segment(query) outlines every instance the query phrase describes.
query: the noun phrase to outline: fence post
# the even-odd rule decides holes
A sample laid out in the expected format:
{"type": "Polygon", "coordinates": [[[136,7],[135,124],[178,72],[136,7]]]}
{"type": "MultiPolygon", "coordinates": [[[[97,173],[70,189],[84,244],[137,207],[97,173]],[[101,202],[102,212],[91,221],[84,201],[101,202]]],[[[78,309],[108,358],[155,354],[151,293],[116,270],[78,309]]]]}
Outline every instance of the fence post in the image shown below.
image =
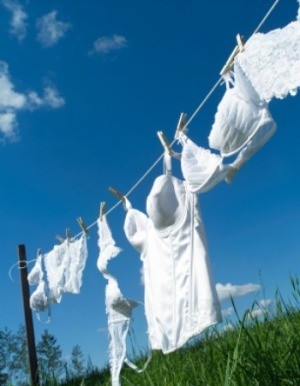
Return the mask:
{"type": "Polygon", "coordinates": [[[27,341],[28,351],[29,357],[30,373],[32,386],[40,386],[38,370],[36,349],[32,313],[29,302],[30,296],[29,286],[27,278],[28,273],[27,268],[26,252],[25,245],[18,245],[18,250],[20,270],[21,281],[23,304],[27,341]]]}

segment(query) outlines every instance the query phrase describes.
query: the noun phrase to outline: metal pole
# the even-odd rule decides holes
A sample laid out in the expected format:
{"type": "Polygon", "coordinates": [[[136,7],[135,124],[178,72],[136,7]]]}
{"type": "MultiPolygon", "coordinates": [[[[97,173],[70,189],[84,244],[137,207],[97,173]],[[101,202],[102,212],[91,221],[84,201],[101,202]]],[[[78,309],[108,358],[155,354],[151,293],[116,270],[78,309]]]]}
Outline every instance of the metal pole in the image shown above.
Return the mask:
{"type": "Polygon", "coordinates": [[[20,267],[20,271],[22,290],[23,306],[25,319],[25,323],[27,339],[27,343],[29,356],[29,360],[31,380],[32,386],[40,386],[38,370],[36,349],[32,313],[29,302],[30,296],[29,286],[27,278],[28,273],[27,268],[26,252],[25,245],[18,245],[18,251],[20,267]]]}

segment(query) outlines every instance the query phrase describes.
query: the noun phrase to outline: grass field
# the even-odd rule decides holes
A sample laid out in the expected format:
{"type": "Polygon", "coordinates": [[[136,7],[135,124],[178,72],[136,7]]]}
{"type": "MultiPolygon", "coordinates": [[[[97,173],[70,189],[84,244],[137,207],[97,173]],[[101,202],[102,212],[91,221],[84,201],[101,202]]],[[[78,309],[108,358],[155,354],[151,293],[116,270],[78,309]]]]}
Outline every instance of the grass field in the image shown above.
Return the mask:
{"type": "MultiPolygon", "coordinates": [[[[121,375],[121,381],[123,386],[228,386],[255,386],[300,385],[300,290],[298,279],[291,279],[292,289],[290,301],[284,301],[279,293],[276,294],[273,309],[259,318],[253,317],[250,309],[243,317],[238,317],[238,322],[230,329],[221,331],[217,329],[211,330],[195,343],[168,355],[164,355],[159,352],[154,353],[152,361],[144,373],[138,374],[124,365],[121,375]]],[[[63,386],[87,386],[110,385],[110,376],[108,368],[97,371],[83,378],[70,380],[63,386]]],[[[137,362],[143,363],[144,358],[139,358],[137,362]]],[[[257,305],[253,304],[252,311],[257,305]]]]}

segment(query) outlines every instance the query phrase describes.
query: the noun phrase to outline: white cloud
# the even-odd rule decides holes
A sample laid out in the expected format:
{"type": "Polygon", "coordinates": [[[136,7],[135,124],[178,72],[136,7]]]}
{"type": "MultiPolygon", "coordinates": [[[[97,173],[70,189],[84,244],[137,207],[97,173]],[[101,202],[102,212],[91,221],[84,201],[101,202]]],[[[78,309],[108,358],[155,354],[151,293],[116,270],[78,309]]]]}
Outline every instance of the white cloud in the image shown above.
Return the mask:
{"type": "Polygon", "coordinates": [[[219,300],[222,301],[229,300],[231,296],[232,298],[244,296],[251,293],[259,291],[261,288],[261,286],[256,284],[248,283],[250,284],[240,285],[234,285],[230,283],[228,283],[224,285],[220,283],[216,283],[216,289],[218,294],[219,300]]]}
{"type": "Polygon", "coordinates": [[[14,139],[15,137],[15,132],[17,127],[17,123],[16,116],[15,112],[1,112],[0,115],[0,131],[4,136],[5,137],[9,139],[14,139]]]}
{"type": "Polygon", "coordinates": [[[230,323],[229,323],[225,325],[224,324],[223,331],[232,331],[234,329],[234,325],[230,323]]]}
{"type": "Polygon", "coordinates": [[[8,65],[4,62],[0,60],[0,109],[20,109],[24,107],[26,103],[26,96],[20,93],[14,92],[14,86],[11,82],[8,69],[8,65]]]}
{"type": "Polygon", "coordinates": [[[107,333],[108,331],[109,330],[105,327],[99,327],[98,329],[97,327],[97,332],[100,333],[107,333]]]}
{"type": "Polygon", "coordinates": [[[23,40],[26,36],[27,32],[27,25],[26,20],[27,22],[28,17],[26,13],[23,9],[20,3],[16,0],[2,0],[2,4],[6,9],[12,13],[12,16],[10,22],[10,33],[18,38],[19,41],[23,40]]]}
{"type": "Polygon", "coordinates": [[[234,308],[232,307],[230,307],[221,311],[222,313],[222,317],[225,318],[229,316],[234,312],[234,308]]]}
{"type": "Polygon", "coordinates": [[[118,35],[115,35],[111,36],[106,36],[100,37],[95,41],[93,45],[93,50],[89,53],[92,54],[99,53],[103,54],[107,54],[110,52],[119,50],[125,48],[128,44],[127,40],[124,36],[118,35]]]}
{"type": "Polygon", "coordinates": [[[271,299],[264,299],[266,300],[261,300],[261,301],[257,303],[257,305],[255,309],[249,312],[252,318],[256,318],[262,315],[263,315],[267,314],[270,310],[273,300],[271,299]]]}
{"type": "Polygon", "coordinates": [[[43,16],[37,20],[36,26],[38,30],[37,40],[46,48],[54,46],[60,39],[64,37],[65,33],[71,28],[71,24],[57,20],[57,11],[53,11],[43,16]]]}
{"type": "Polygon", "coordinates": [[[62,107],[65,103],[65,102],[64,98],[60,96],[58,92],[55,88],[51,86],[47,86],[44,90],[44,104],[52,108],[57,108],[62,107]]]}
{"type": "Polygon", "coordinates": [[[0,132],[4,138],[12,140],[16,139],[18,126],[17,115],[20,110],[32,110],[43,107],[48,107],[54,109],[63,106],[65,102],[64,98],[60,96],[58,92],[54,86],[49,86],[45,87],[43,97],[39,97],[35,90],[28,93],[15,92],[15,87],[11,80],[7,63],[0,61],[0,132]]]}
{"type": "Polygon", "coordinates": [[[65,103],[65,102],[64,98],[60,95],[59,94],[56,88],[52,86],[48,86],[44,88],[44,93],[43,97],[41,97],[34,91],[29,92],[28,95],[28,108],[33,109],[35,109],[39,107],[44,107],[57,108],[62,107],[65,103]]]}

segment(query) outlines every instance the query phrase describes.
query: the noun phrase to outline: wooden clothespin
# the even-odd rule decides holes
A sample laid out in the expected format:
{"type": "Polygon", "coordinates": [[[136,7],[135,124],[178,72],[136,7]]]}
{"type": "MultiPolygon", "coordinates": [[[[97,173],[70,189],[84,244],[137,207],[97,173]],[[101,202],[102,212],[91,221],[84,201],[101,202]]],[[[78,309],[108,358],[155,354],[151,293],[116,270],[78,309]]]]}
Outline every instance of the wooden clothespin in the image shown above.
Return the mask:
{"type": "Polygon", "coordinates": [[[64,240],[61,236],[57,235],[56,238],[59,242],[64,243],[65,239],[64,240]]]}
{"type": "Polygon", "coordinates": [[[87,227],[82,218],[83,217],[80,217],[76,219],[83,232],[87,234],[88,232],[88,231],[87,227]]]}
{"type": "Polygon", "coordinates": [[[108,188],[108,189],[110,193],[114,195],[120,200],[124,202],[125,202],[125,196],[115,189],[111,187],[108,188]]]}
{"type": "Polygon", "coordinates": [[[105,202],[101,202],[100,207],[100,217],[99,215],[100,221],[102,221],[104,214],[105,216],[106,210],[106,204],[105,202]]]}
{"type": "Polygon", "coordinates": [[[172,156],[173,152],[168,141],[166,137],[162,131],[158,131],[157,134],[160,141],[163,147],[167,153],[171,156],[172,156]]]}
{"type": "Polygon", "coordinates": [[[236,38],[239,49],[239,52],[243,52],[244,51],[245,41],[244,37],[239,34],[237,34],[236,38]]]}
{"type": "Polygon", "coordinates": [[[227,61],[225,65],[222,69],[220,73],[222,76],[226,74],[231,68],[234,62],[234,60],[238,53],[242,52],[244,49],[245,41],[243,37],[239,34],[236,37],[237,43],[238,43],[237,45],[232,52],[227,61]]]}
{"type": "Polygon", "coordinates": [[[187,115],[185,113],[181,113],[180,116],[177,126],[175,136],[176,139],[177,137],[179,132],[183,130],[185,128],[186,124],[186,119],[187,115]]]}

